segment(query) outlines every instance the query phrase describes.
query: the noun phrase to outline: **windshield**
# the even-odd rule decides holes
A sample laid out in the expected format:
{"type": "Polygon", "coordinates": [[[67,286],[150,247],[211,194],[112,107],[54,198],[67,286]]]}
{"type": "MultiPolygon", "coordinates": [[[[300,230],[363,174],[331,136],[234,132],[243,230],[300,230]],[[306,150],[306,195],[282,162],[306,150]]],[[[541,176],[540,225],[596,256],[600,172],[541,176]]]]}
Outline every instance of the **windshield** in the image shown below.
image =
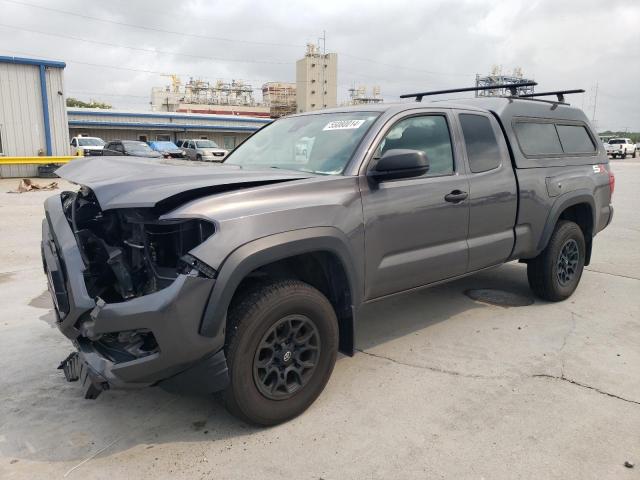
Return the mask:
{"type": "Polygon", "coordinates": [[[195,142],[197,148],[219,148],[217,144],[213,141],[209,140],[199,140],[195,142]]]}
{"type": "Polygon", "coordinates": [[[613,139],[609,141],[609,144],[621,144],[625,143],[625,140],[619,139],[613,139]]]}
{"type": "Polygon", "coordinates": [[[380,114],[373,112],[354,112],[350,113],[320,114],[283,118],[274,122],[256,133],[239,146],[228,158],[226,164],[260,166],[296,170],[320,174],[341,174],[346,166],[363,136],[380,114]]]}
{"type": "Polygon", "coordinates": [[[143,142],[123,142],[123,144],[127,150],[127,151],[134,152],[148,153],[153,151],[149,146],[149,145],[143,142]]]}
{"type": "Polygon", "coordinates": [[[79,146],[104,146],[105,142],[99,138],[79,138],[78,141],[79,146]]]}

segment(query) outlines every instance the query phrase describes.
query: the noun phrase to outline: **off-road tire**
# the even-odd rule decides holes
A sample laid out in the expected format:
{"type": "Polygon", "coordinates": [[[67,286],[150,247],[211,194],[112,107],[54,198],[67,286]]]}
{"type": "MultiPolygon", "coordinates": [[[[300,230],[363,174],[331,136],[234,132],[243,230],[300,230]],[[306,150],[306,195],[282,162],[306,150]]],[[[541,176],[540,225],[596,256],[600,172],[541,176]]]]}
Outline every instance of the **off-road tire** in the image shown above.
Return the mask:
{"type": "Polygon", "coordinates": [[[326,297],[319,291],[310,285],[297,280],[280,280],[272,283],[260,284],[244,291],[241,297],[233,302],[229,309],[227,339],[225,350],[229,371],[230,382],[223,395],[226,407],[234,415],[250,423],[262,426],[279,424],[299,415],[311,405],[323,390],[333,370],[338,350],[338,323],[334,309],[326,297]],[[293,315],[301,316],[311,321],[319,339],[319,351],[314,368],[305,383],[288,398],[278,399],[269,398],[261,392],[254,374],[258,348],[275,325],[293,315]]]}
{"type": "Polygon", "coordinates": [[[586,248],[583,232],[575,222],[560,220],[557,224],[546,248],[536,257],[528,262],[527,273],[529,285],[533,292],[542,299],[555,302],[564,300],[573,294],[580,280],[584,268],[586,248]],[[561,255],[565,246],[574,246],[571,242],[572,239],[577,245],[578,255],[577,262],[571,279],[563,284],[559,277],[561,255]]]}

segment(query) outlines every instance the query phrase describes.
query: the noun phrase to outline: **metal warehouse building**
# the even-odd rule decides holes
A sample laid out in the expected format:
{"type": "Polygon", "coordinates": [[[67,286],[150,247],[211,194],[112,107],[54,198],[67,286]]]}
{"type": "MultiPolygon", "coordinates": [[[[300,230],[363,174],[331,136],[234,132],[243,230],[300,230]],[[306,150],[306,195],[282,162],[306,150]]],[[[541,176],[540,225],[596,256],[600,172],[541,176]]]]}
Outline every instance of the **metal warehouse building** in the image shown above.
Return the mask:
{"type": "MultiPolygon", "coordinates": [[[[65,63],[45,60],[16,57],[0,56],[0,156],[11,156],[67,155],[69,144],[67,117],[64,95],[63,78],[65,63]]],[[[34,175],[35,167],[23,165],[21,166],[0,166],[0,176],[34,175]]]]}
{"type": "Polygon", "coordinates": [[[115,140],[139,140],[143,141],[166,140],[175,141],[180,139],[193,138],[214,140],[219,146],[232,150],[253,132],[272,120],[267,119],[237,116],[180,113],[142,112],[130,112],[98,109],[68,108],[68,118],[69,132],[71,137],[79,135],[99,137],[106,141],[115,140]]]}

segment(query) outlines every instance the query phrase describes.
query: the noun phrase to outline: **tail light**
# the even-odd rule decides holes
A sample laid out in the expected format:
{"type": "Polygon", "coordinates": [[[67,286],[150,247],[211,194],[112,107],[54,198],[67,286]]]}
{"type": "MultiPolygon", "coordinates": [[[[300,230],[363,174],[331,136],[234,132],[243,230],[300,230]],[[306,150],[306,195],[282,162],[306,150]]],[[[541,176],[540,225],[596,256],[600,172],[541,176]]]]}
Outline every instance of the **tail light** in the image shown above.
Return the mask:
{"type": "Polygon", "coordinates": [[[608,173],[609,177],[610,195],[612,196],[614,192],[615,186],[615,176],[609,167],[608,173]]]}

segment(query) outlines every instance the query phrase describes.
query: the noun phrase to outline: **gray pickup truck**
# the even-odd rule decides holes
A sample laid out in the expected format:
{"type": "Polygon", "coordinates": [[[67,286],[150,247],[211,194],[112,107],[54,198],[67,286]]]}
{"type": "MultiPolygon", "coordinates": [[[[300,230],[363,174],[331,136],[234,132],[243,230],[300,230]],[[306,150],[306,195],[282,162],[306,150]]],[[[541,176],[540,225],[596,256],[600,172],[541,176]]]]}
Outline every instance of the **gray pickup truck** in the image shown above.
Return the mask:
{"type": "Polygon", "coordinates": [[[60,366],[69,381],[81,380],[85,398],[95,398],[102,390],[156,385],[174,391],[220,392],[231,413],[258,425],[272,425],[300,414],[318,397],[330,377],[338,351],[352,356],[358,316],[362,305],[455,279],[511,261],[526,262],[530,287],[542,300],[561,301],[572,295],[590,258],[595,235],[611,222],[614,180],[604,148],[582,111],[560,100],[507,96],[338,108],[280,118],[258,131],[231,154],[222,165],[121,157],[76,160],[58,170],[58,175],[80,186],[77,192],[67,191],[47,199],[42,227],[42,256],[60,328],[76,348],[60,366]]]}

